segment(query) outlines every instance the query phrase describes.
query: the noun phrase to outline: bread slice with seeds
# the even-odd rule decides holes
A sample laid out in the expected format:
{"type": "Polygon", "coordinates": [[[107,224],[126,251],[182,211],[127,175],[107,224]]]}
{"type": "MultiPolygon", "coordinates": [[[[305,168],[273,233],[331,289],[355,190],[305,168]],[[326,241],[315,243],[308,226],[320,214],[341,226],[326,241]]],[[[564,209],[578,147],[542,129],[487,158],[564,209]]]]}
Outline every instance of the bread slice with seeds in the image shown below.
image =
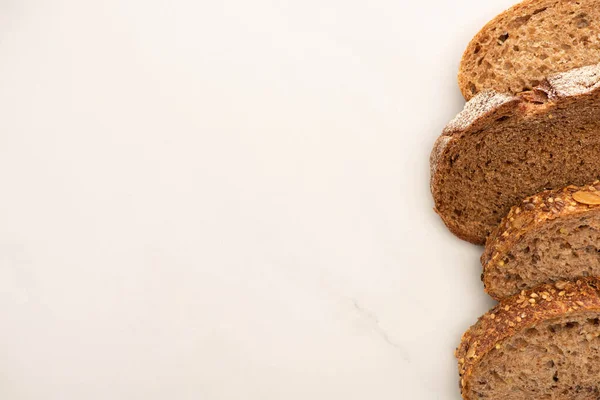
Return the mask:
{"type": "Polygon", "coordinates": [[[482,277],[487,292],[497,300],[544,283],[566,279],[574,279],[584,276],[600,276],[600,181],[596,181],[589,185],[581,187],[571,186],[558,190],[546,191],[524,199],[520,205],[513,207],[487,241],[485,250],[481,258],[483,269],[482,277]]]}
{"type": "Polygon", "coordinates": [[[483,245],[487,237],[513,205],[517,204],[524,198],[547,189],[561,188],[571,184],[582,185],[600,178],[600,64],[550,76],[532,91],[513,96],[488,91],[480,93],[468,102],[463,110],[445,129],[434,146],[431,156],[431,188],[437,212],[452,232],[463,239],[483,245]]]}
{"type": "Polygon", "coordinates": [[[459,87],[467,100],[480,92],[491,89],[504,93],[519,93],[534,88],[549,74],[567,71],[574,68],[600,63],[600,0],[526,0],[501,14],[488,23],[472,40],[464,53],[459,70],[459,87]]]}
{"type": "Polygon", "coordinates": [[[600,280],[591,277],[572,282],[565,281],[543,285],[508,298],[487,313],[463,335],[461,343],[456,352],[458,363],[462,396],[466,400],[491,399],[514,400],[549,399],[561,400],[600,399],[600,380],[597,375],[600,367],[600,280]]]}

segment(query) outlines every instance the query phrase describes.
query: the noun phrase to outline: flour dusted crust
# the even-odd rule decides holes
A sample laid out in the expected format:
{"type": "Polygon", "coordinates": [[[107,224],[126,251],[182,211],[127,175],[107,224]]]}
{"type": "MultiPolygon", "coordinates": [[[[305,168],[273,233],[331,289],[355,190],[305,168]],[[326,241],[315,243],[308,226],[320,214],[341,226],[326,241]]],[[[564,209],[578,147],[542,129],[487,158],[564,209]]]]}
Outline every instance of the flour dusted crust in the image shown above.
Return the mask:
{"type": "Polygon", "coordinates": [[[466,104],[464,108],[445,128],[443,132],[436,141],[430,157],[430,169],[431,183],[433,186],[433,178],[437,170],[439,160],[447,146],[453,140],[453,133],[463,130],[490,114],[496,113],[503,105],[518,101],[518,98],[491,91],[486,91],[479,94],[466,104]]]}
{"type": "MultiPolygon", "coordinates": [[[[600,91],[600,64],[584,67],[561,73],[551,75],[534,90],[515,96],[511,96],[491,91],[481,92],[467,102],[462,112],[449,123],[437,140],[430,157],[430,170],[431,174],[430,187],[435,199],[435,194],[443,174],[447,172],[442,166],[451,147],[460,146],[460,139],[468,135],[485,133],[485,129],[498,122],[500,117],[520,118],[524,120],[531,115],[542,113],[551,113],[552,107],[572,102],[579,98],[596,94],[600,91]]],[[[442,219],[454,234],[463,239],[478,244],[483,244],[482,239],[475,233],[461,231],[459,227],[452,224],[448,217],[436,210],[442,219]]]]}
{"type": "Polygon", "coordinates": [[[501,348],[503,341],[515,334],[544,321],[572,314],[600,311],[600,279],[591,277],[579,279],[575,282],[563,281],[552,284],[546,284],[505,299],[478,320],[462,337],[461,342],[455,353],[458,360],[461,392],[465,400],[473,400],[468,395],[471,375],[479,362],[489,353],[501,348]]]}
{"type": "Polygon", "coordinates": [[[592,91],[597,90],[600,86],[600,64],[588,66],[562,73],[555,74],[547,78],[552,91],[551,93],[556,97],[566,97],[583,95],[592,91]]]}
{"type": "Polygon", "coordinates": [[[492,117],[496,115],[503,109],[519,102],[519,98],[491,91],[487,91],[478,94],[466,104],[463,110],[444,128],[443,132],[436,141],[430,156],[430,175],[431,179],[430,184],[433,192],[434,178],[440,161],[443,154],[449,143],[455,139],[456,134],[474,125],[478,125],[486,120],[486,117],[492,117]]]}
{"type": "Polygon", "coordinates": [[[441,156],[449,142],[452,140],[452,136],[440,135],[434,145],[434,147],[430,157],[430,185],[433,185],[433,177],[435,176],[438,164],[438,160],[441,156]]]}
{"type": "Polygon", "coordinates": [[[467,102],[464,108],[446,127],[443,133],[448,134],[466,129],[480,119],[495,112],[498,108],[512,101],[517,101],[516,97],[492,91],[485,91],[480,93],[467,102]]]}

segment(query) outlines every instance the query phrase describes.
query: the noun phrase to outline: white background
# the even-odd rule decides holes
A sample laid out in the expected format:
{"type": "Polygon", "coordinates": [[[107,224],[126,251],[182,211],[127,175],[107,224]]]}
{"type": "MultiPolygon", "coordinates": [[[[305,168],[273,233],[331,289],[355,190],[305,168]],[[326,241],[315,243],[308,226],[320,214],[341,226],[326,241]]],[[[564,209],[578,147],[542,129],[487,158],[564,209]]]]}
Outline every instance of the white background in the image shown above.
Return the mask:
{"type": "Polygon", "coordinates": [[[0,0],[0,398],[9,400],[182,399],[318,400],[323,399],[459,399],[454,350],[463,331],[492,305],[480,285],[479,248],[452,237],[435,214],[429,190],[429,152],[441,129],[464,105],[455,80],[459,60],[470,38],[490,19],[514,1],[197,0],[0,0]]]}

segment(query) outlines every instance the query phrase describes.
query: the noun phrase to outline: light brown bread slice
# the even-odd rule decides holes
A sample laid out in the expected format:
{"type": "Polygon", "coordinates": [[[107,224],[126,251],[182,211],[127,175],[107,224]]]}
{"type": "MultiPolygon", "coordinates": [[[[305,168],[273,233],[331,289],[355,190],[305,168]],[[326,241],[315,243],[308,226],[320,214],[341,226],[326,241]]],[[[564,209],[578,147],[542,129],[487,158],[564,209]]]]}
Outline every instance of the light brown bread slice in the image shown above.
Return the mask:
{"type": "Polygon", "coordinates": [[[481,258],[483,269],[482,278],[487,292],[497,300],[544,283],[567,279],[574,279],[584,276],[600,276],[600,180],[582,187],[572,186],[557,190],[546,191],[527,198],[517,206],[513,207],[487,241],[485,250],[481,258]]]}
{"type": "Polygon", "coordinates": [[[487,237],[513,205],[517,204],[524,198],[547,189],[561,188],[571,184],[582,185],[600,178],[600,65],[594,65],[551,76],[533,91],[516,96],[509,96],[493,92],[482,92],[467,103],[464,110],[446,127],[434,146],[431,156],[431,188],[437,212],[452,232],[463,239],[483,245],[487,237]]]}
{"type": "Polygon", "coordinates": [[[461,343],[456,352],[459,362],[460,386],[463,398],[467,400],[491,399],[514,400],[553,399],[575,400],[582,399],[591,400],[600,398],[600,293],[600,280],[591,277],[572,282],[563,281],[541,286],[506,299],[486,314],[463,335],[461,343]]]}
{"type": "Polygon", "coordinates": [[[458,77],[460,89],[467,100],[480,92],[491,89],[504,93],[518,93],[533,89],[548,75],[600,62],[600,0],[526,0],[496,17],[483,28],[469,44],[463,56],[458,77]]]}

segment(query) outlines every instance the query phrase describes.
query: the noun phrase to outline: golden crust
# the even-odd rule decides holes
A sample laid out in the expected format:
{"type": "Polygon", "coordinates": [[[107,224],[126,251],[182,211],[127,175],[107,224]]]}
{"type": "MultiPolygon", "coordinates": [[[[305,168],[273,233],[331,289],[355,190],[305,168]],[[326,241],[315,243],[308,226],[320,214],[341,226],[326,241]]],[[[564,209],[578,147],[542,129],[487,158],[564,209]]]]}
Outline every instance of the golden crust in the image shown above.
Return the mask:
{"type": "Polygon", "coordinates": [[[544,191],[523,200],[521,204],[513,207],[503,219],[497,228],[488,238],[484,252],[481,257],[481,263],[483,267],[483,273],[482,277],[486,292],[495,299],[501,299],[493,289],[488,272],[492,265],[503,265],[507,261],[506,256],[523,235],[548,221],[566,216],[585,213],[592,209],[600,209],[600,204],[592,204],[581,195],[585,193],[591,193],[600,197],[600,181],[596,181],[586,186],[568,186],[561,189],[544,191]]]}
{"type": "Polygon", "coordinates": [[[577,314],[591,311],[600,312],[600,278],[589,277],[580,279],[575,282],[562,281],[551,284],[545,284],[505,299],[478,320],[462,337],[461,342],[455,353],[458,360],[461,392],[464,400],[471,400],[468,396],[471,375],[478,364],[486,355],[501,346],[504,340],[527,328],[532,327],[541,322],[571,314],[577,314]]]}

